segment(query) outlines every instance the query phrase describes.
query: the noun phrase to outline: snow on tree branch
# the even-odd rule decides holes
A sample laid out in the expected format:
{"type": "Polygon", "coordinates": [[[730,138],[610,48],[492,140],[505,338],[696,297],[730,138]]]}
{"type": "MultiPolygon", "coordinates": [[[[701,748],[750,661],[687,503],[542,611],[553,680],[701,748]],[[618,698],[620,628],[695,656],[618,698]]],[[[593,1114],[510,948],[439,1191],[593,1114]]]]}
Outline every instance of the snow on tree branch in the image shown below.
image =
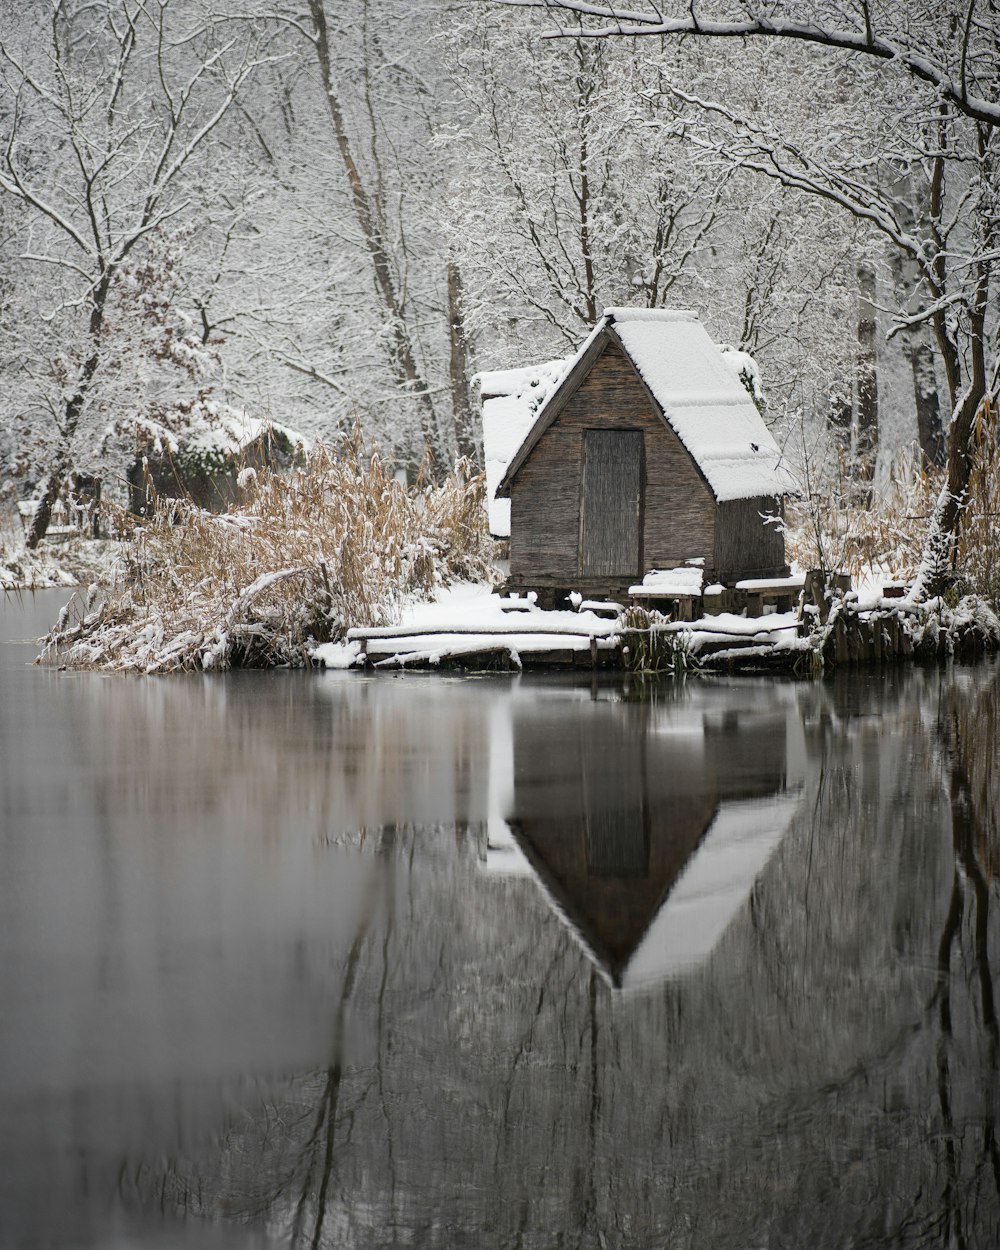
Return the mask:
{"type": "MultiPolygon", "coordinates": [[[[554,15],[564,14],[607,21],[607,25],[579,25],[562,27],[549,33],[550,38],[589,38],[696,35],[702,37],[735,39],[761,36],[805,42],[856,53],[899,65],[914,77],[932,86],[940,96],[969,118],[991,127],[1000,124],[1000,102],[990,97],[995,70],[997,31],[975,21],[973,5],[956,30],[926,32],[917,23],[914,30],[904,21],[889,33],[878,33],[867,3],[857,6],[855,28],[798,15],[787,18],[753,11],[750,17],[727,21],[700,17],[697,0],[691,0],[687,17],[664,19],[656,5],[649,10],[624,10],[615,5],[595,4],[582,0],[493,0],[507,7],[541,9],[554,15]],[[926,36],[929,32],[941,36],[936,48],[926,36]]],[[[907,18],[907,6],[899,5],[900,18],[907,18]]],[[[837,5],[837,19],[846,15],[837,5]]],[[[787,7],[801,11],[801,4],[787,7]]]]}

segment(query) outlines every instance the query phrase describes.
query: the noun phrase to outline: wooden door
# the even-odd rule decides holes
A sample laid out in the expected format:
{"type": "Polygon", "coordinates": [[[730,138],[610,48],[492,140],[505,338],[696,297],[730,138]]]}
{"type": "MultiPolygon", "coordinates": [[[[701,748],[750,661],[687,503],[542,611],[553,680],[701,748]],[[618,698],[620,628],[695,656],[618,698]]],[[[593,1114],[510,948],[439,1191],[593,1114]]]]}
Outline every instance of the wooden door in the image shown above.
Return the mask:
{"type": "Polygon", "coordinates": [[[643,501],[644,489],[644,443],[642,431],[592,429],[584,431],[584,444],[581,511],[580,570],[582,577],[638,577],[641,573],[643,501]]]}

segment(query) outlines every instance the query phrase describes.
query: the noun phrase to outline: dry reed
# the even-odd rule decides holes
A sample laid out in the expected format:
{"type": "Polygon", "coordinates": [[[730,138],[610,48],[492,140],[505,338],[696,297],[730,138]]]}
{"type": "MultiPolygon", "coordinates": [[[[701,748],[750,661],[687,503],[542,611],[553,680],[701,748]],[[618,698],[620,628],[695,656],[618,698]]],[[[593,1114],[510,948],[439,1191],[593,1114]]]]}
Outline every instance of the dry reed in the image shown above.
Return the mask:
{"type": "MultiPolygon", "coordinates": [[[[867,574],[898,581],[912,581],[920,565],[931,516],[943,484],[943,474],[922,469],[910,456],[902,455],[894,463],[886,487],[865,504],[850,500],[850,494],[834,491],[789,504],[785,547],[789,556],[801,567],[848,571],[855,578],[867,574]]],[[[954,565],[955,592],[976,594],[997,605],[1000,601],[1000,547],[995,536],[1000,514],[1000,443],[995,424],[983,422],[978,432],[968,495],[954,565]]]]}
{"type": "Polygon", "coordinates": [[[486,528],[483,479],[461,464],[442,486],[404,486],[377,453],[366,454],[357,435],[335,451],[319,446],[302,466],[286,475],[248,469],[241,473],[242,505],[227,514],[208,514],[185,500],[158,500],[147,522],[118,518],[129,528],[123,572],[110,587],[94,588],[68,606],[44,644],[43,658],[69,666],[152,672],[307,663],[313,644],[337,639],[348,626],[391,624],[407,600],[429,597],[437,587],[458,579],[489,580],[493,572],[493,545],[486,528]]]}
{"type": "Polygon", "coordinates": [[[833,489],[789,504],[787,520],[786,552],[801,567],[848,571],[854,578],[868,571],[897,581],[913,578],[919,565],[928,523],[940,486],[937,478],[915,465],[909,456],[900,456],[893,465],[887,485],[864,505],[851,497],[850,492],[833,489]]]}

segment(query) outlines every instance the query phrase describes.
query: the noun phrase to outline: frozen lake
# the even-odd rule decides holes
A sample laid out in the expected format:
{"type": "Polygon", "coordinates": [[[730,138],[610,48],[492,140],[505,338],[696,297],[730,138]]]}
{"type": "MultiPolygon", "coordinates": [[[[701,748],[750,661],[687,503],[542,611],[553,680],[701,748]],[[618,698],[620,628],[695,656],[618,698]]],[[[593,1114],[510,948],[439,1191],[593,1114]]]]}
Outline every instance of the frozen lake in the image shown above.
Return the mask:
{"type": "Polygon", "coordinates": [[[720,679],[655,690],[535,676],[529,680],[279,672],[136,679],[33,668],[27,640],[46,629],[64,595],[1,600],[0,700],[0,1248],[291,1247],[591,1248],[990,1247],[1000,1246],[1000,1061],[996,997],[1000,990],[1000,666],[843,677],[823,685],[720,679]]]}

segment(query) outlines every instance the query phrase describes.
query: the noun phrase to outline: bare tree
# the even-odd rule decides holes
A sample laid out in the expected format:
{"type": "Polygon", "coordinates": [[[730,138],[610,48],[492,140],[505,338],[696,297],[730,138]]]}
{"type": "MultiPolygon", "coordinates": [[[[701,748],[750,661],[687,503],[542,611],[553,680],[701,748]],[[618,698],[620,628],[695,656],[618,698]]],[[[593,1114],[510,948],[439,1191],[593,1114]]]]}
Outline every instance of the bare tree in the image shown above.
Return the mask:
{"type": "Polygon", "coordinates": [[[539,47],[533,33],[478,8],[469,22],[452,33],[457,77],[467,117],[450,141],[463,157],[450,208],[457,245],[462,251],[474,296],[469,313],[473,323],[488,328],[498,352],[506,321],[513,351],[567,350],[574,347],[608,304],[639,301],[654,308],[677,298],[719,237],[724,210],[720,182],[694,177],[678,127],[679,111],[656,90],[656,80],[612,47],[574,40],[567,50],[539,47]]]}
{"type": "MultiPolygon", "coordinates": [[[[455,442],[445,414],[436,401],[437,387],[431,378],[422,344],[422,322],[427,320],[428,308],[412,299],[410,268],[413,262],[400,205],[407,192],[405,163],[400,156],[401,135],[389,136],[380,93],[386,83],[399,81],[400,67],[384,50],[378,21],[370,17],[366,0],[333,15],[324,0],[308,0],[307,14],[280,5],[269,7],[269,16],[308,45],[317,70],[328,127],[349,194],[350,209],[373,286],[387,364],[398,395],[410,403],[417,415],[424,456],[432,466],[446,467],[455,442]],[[338,48],[345,43],[344,34],[357,55],[349,81],[338,64],[338,48]]],[[[447,294],[442,294],[439,311],[441,331],[448,332],[447,294]]]]}
{"type": "Polygon", "coordinates": [[[54,502],[114,353],[109,307],[124,266],[154,235],[193,217],[197,196],[185,177],[226,120],[248,79],[268,57],[242,29],[214,18],[197,4],[163,0],[153,7],[136,0],[105,0],[98,4],[72,0],[52,0],[44,32],[29,18],[0,38],[0,88],[6,100],[0,138],[0,191],[23,208],[21,260],[41,274],[55,271],[54,306],[48,313],[68,336],[46,401],[57,434],[26,541],[35,547],[46,532],[54,502]]]}
{"type": "Polygon", "coordinates": [[[704,16],[700,0],[690,0],[685,16],[665,19],[660,6],[650,1],[644,11],[581,0],[493,0],[498,4],[601,20],[608,24],[562,28],[556,33],[590,38],[692,35],[705,38],[740,40],[760,36],[815,44],[824,48],[859,53],[894,65],[933,90],[934,95],[970,119],[992,127],[1000,123],[1000,103],[996,98],[998,19],[992,4],[983,15],[972,2],[961,12],[942,6],[925,6],[919,10],[889,5],[874,11],[868,0],[849,0],[848,4],[813,2],[807,7],[790,0],[768,5],[765,13],[751,0],[730,6],[739,15],[728,20],[704,16]]]}

